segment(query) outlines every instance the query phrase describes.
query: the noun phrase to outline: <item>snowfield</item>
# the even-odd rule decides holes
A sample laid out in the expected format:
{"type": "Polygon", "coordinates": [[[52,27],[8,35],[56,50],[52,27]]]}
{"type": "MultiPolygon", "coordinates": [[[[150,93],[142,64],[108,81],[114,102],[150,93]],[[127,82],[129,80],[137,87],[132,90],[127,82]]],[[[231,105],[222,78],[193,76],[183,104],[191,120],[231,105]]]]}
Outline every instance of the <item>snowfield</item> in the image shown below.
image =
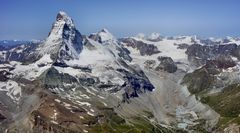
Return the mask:
{"type": "Polygon", "coordinates": [[[17,82],[10,80],[6,82],[0,82],[0,91],[2,91],[6,92],[6,95],[10,97],[14,102],[18,103],[22,95],[21,90],[21,88],[17,82]]]}
{"type": "Polygon", "coordinates": [[[40,59],[34,63],[27,65],[22,65],[22,63],[14,61],[10,62],[11,65],[15,67],[16,68],[12,71],[11,72],[15,75],[13,76],[18,76],[31,80],[33,80],[40,76],[41,74],[52,66],[52,61],[49,54],[44,55],[41,59],[40,59]]]}

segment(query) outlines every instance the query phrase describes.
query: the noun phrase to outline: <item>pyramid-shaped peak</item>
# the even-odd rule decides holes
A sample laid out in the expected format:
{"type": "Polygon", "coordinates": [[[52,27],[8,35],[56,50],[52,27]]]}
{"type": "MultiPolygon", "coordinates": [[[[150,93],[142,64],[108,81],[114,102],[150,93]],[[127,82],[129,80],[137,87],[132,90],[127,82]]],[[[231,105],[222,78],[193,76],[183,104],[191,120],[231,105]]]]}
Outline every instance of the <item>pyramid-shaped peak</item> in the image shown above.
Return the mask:
{"type": "Polygon", "coordinates": [[[39,55],[42,56],[46,54],[50,54],[57,59],[62,60],[77,59],[82,49],[82,37],[80,33],[75,27],[72,20],[65,12],[61,11],[57,14],[57,19],[54,23],[48,37],[46,39],[39,47],[39,55]]]}
{"type": "Polygon", "coordinates": [[[62,11],[59,11],[57,15],[57,19],[69,18],[69,17],[66,12],[62,11]]]}
{"type": "Polygon", "coordinates": [[[108,30],[104,28],[105,29],[100,30],[98,33],[99,37],[100,37],[102,42],[112,40],[116,39],[115,38],[108,30]]]}
{"type": "Polygon", "coordinates": [[[69,18],[69,16],[66,12],[62,11],[58,11],[60,12],[57,14],[56,20],[59,21],[65,21],[67,24],[72,25],[73,25],[73,20],[72,20],[70,16],[69,18]]]}

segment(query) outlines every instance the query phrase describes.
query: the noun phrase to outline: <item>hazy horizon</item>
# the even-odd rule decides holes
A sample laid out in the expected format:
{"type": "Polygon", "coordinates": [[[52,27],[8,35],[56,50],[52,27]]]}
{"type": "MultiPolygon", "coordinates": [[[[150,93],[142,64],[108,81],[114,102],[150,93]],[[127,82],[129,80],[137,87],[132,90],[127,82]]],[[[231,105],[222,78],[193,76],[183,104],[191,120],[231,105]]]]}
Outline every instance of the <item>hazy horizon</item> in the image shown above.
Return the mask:
{"type": "Polygon", "coordinates": [[[83,34],[87,35],[98,31],[104,28],[108,29],[116,38],[136,35],[138,33],[142,33],[149,34],[153,32],[159,33],[165,36],[188,35],[196,35],[200,37],[222,37],[231,36],[235,37],[240,36],[240,17],[238,5],[240,4],[240,1],[234,0],[224,1],[210,0],[189,1],[191,0],[179,1],[175,0],[165,1],[152,0],[148,1],[144,0],[140,1],[135,0],[129,1],[126,0],[113,2],[109,0],[99,1],[88,1],[78,0],[80,1],[54,0],[50,1],[46,0],[39,1],[21,0],[23,1],[13,0],[9,1],[3,0],[0,6],[1,16],[0,27],[0,40],[6,40],[15,39],[20,40],[43,39],[47,36],[49,32],[57,14],[61,10],[65,11],[74,21],[76,28],[83,34]]]}

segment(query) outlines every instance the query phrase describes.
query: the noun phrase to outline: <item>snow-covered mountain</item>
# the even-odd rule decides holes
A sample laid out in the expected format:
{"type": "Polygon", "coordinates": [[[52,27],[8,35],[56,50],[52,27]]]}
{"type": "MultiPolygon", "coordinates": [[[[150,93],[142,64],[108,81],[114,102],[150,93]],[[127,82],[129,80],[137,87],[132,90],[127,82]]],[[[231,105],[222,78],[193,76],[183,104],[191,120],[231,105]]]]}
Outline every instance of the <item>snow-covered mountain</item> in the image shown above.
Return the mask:
{"type": "Polygon", "coordinates": [[[56,20],[52,27],[51,32],[50,32],[48,37],[47,38],[43,43],[38,46],[40,47],[36,50],[40,57],[47,54],[50,54],[52,59],[57,60],[63,60],[78,59],[78,56],[82,49],[82,37],[80,33],[75,27],[72,19],[64,12],[60,11],[57,15],[56,20]]]}
{"type": "MultiPolygon", "coordinates": [[[[239,75],[239,66],[240,52],[239,39],[235,38],[217,39],[200,39],[195,36],[164,37],[157,33],[149,35],[138,34],[137,36],[118,39],[106,29],[89,35],[82,35],[75,27],[72,19],[65,12],[59,11],[48,37],[43,41],[35,43],[19,45],[8,49],[0,49],[0,132],[7,132],[127,132],[215,132],[228,130],[232,127],[224,123],[224,128],[218,126],[222,119],[230,118],[229,123],[237,119],[236,115],[237,110],[229,106],[229,100],[225,106],[235,111],[231,117],[220,111],[213,104],[211,93],[226,91],[226,87],[238,84],[240,80],[239,75]]],[[[221,100],[223,94],[217,94],[221,100]]],[[[234,95],[230,91],[228,96],[234,95]]]]}

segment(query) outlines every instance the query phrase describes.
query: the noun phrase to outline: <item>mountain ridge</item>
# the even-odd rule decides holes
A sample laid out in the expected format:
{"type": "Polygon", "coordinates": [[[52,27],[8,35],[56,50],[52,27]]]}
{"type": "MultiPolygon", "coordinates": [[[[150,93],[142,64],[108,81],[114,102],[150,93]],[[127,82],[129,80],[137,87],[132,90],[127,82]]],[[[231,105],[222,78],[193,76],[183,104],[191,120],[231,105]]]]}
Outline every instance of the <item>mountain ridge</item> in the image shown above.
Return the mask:
{"type": "Polygon", "coordinates": [[[0,97],[0,131],[17,132],[122,132],[130,131],[141,132],[215,132],[221,118],[221,112],[217,112],[198,99],[204,98],[209,95],[214,91],[221,91],[227,86],[240,81],[239,77],[239,55],[240,47],[236,40],[232,39],[217,41],[211,39],[204,40],[191,36],[165,37],[155,33],[147,37],[142,36],[138,37],[129,37],[118,39],[113,36],[108,30],[104,29],[89,35],[82,35],[75,27],[72,19],[64,12],[60,11],[57,16],[49,35],[44,41],[33,45],[22,45],[14,47],[8,50],[0,50],[0,97]],[[203,86],[206,82],[209,85],[203,86]]]}

